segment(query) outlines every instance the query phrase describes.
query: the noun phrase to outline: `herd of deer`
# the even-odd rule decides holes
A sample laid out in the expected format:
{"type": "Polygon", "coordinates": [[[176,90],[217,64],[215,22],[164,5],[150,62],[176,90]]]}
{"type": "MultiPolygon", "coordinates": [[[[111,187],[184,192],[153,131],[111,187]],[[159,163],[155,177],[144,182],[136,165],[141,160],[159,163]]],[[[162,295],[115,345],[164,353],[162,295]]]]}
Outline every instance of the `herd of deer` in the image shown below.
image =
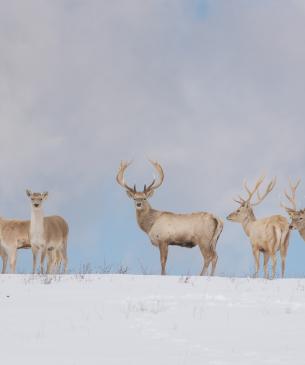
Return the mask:
{"type": "MultiPolygon", "coordinates": [[[[223,228],[223,221],[213,214],[205,212],[198,212],[190,214],[177,214],[170,212],[154,210],[147,201],[162,183],[164,178],[163,168],[157,162],[151,161],[159,176],[159,183],[154,179],[150,186],[145,186],[142,192],[137,192],[136,185],[132,188],[125,182],[124,175],[130,163],[122,161],[117,176],[117,182],[125,189],[128,196],[135,201],[137,222],[139,226],[149,237],[153,245],[160,249],[161,274],[164,276],[168,253],[168,247],[172,245],[191,248],[198,245],[204,260],[201,275],[207,274],[209,266],[211,265],[211,275],[213,275],[216,267],[218,257],[216,251],[216,245],[223,228]]],[[[278,250],[280,252],[282,263],[282,277],[284,277],[286,259],[288,248],[291,229],[297,229],[305,241],[305,209],[297,211],[296,202],[296,193],[300,180],[295,184],[289,181],[290,193],[284,192],[292,207],[287,207],[281,204],[291,218],[291,222],[281,215],[274,215],[266,218],[256,219],[252,208],[261,203],[274,188],[276,183],[276,178],[271,181],[262,196],[259,189],[265,178],[260,177],[252,190],[244,182],[244,188],[248,196],[244,200],[241,196],[233,200],[239,204],[239,208],[227,216],[227,220],[241,223],[246,234],[250,240],[255,261],[255,277],[258,277],[260,252],[264,255],[264,277],[269,279],[268,268],[268,263],[270,256],[272,261],[272,278],[275,277],[278,250]],[[253,201],[255,195],[257,200],[253,201]]]]}
{"type": "Polygon", "coordinates": [[[6,272],[7,261],[9,260],[10,268],[11,273],[15,273],[16,268],[17,250],[23,248],[31,248],[33,256],[33,273],[36,273],[36,265],[38,256],[40,255],[40,273],[44,273],[44,261],[47,256],[47,273],[59,271],[62,264],[65,273],[67,269],[67,251],[68,225],[62,217],[58,216],[52,216],[44,217],[42,205],[43,201],[47,199],[49,193],[33,193],[28,190],[26,192],[31,201],[31,220],[11,220],[0,218],[0,253],[3,262],[2,273],[6,272]]]}
{"type": "MultiPolygon", "coordinates": [[[[153,209],[148,202],[157,188],[163,183],[164,177],[163,170],[159,163],[151,161],[159,176],[158,182],[154,179],[150,185],[144,187],[143,191],[137,191],[136,186],[131,187],[125,182],[124,175],[130,163],[122,161],[116,178],[118,183],[125,189],[128,196],[135,201],[137,222],[139,226],[149,237],[153,245],[160,249],[161,274],[165,276],[168,251],[168,247],[172,245],[191,248],[198,245],[204,260],[201,276],[207,274],[211,264],[211,275],[214,274],[218,258],[216,250],[216,246],[223,229],[223,221],[213,214],[205,212],[199,212],[188,214],[178,214],[153,209]]],[[[53,273],[62,267],[65,273],[67,269],[67,242],[69,229],[65,220],[59,216],[44,216],[42,204],[44,200],[48,198],[48,193],[33,193],[27,189],[27,194],[31,201],[31,220],[11,220],[0,218],[0,255],[3,261],[2,273],[6,272],[7,261],[9,261],[11,273],[15,273],[16,267],[17,250],[23,248],[31,248],[33,256],[33,273],[36,273],[37,258],[40,258],[40,273],[44,273],[44,262],[47,257],[47,273],[53,273]]],[[[284,216],[274,215],[266,218],[256,219],[252,208],[261,203],[274,188],[276,183],[274,178],[261,196],[259,189],[265,177],[260,177],[252,190],[244,182],[244,188],[249,196],[245,199],[240,196],[235,201],[240,206],[226,218],[230,221],[241,223],[246,234],[250,240],[255,261],[255,277],[258,277],[260,252],[264,254],[264,276],[268,279],[268,263],[270,256],[272,261],[272,278],[275,277],[278,250],[280,252],[282,263],[282,278],[285,273],[285,265],[291,229],[297,229],[305,241],[305,209],[297,211],[296,202],[296,193],[300,180],[295,185],[290,181],[290,195],[285,190],[285,195],[292,207],[282,206],[291,218],[290,224],[284,216]],[[258,199],[253,202],[254,195],[258,199]]]]}

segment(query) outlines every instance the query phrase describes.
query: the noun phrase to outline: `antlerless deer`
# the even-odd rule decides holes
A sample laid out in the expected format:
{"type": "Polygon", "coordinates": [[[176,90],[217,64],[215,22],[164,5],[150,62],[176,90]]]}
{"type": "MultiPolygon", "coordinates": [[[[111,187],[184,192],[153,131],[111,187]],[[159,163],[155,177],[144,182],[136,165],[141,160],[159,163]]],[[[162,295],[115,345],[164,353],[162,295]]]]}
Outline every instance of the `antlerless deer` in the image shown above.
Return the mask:
{"type": "Polygon", "coordinates": [[[31,210],[30,233],[29,232],[33,256],[33,273],[36,273],[36,263],[38,254],[40,253],[40,272],[43,273],[44,260],[46,255],[48,256],[47,273],[51,273],[62,261],[65,273],[67,269],[67,249],[68,231],[69,233],[68,225],[62,217],[58,216],[50,216],[44,217],[43,209],[42,205],[44,200],[46,200],[48,196],[48,192],[42,193],[32,193],[29,189],[26,192],[31,201],[31,210]]]}
{"type": "Polygon", "coordinates": [[[260,204],[273,189],[276,183],[276,179],[270,182],[263,196],[261,196],[258,190],[264,179],[262,176],[257,182],[252,192],[248,187],[246,181],[243,186],[248,194],[248,199],[243,199],[240,195],[238,200],[233,200],[240,205],[238,209],[232,213],[227,218],[228,220],[241,223],[246,234],[250,239],[250,240],[255,261],[255,276],[258,277],[259,265],[259,260],[260,252],[264,253],[264,270],[265,278],[268,278],[268,271],[267,267],[270,255],[272,262],[272,278],[275,278],[276,266],[276,254],[279,249],[280,251],[282,262],[282,277],[284,277],[285,271],[285,264],[289,241],[289,225],[287,219],[280,215],[276,215],[261,219],[256,219],[252,207],[260,204]],[[251,200],[256,192],[258,200],[254,203],[251,200]]]}
{"type": "Polygon", "coordinates": [[[17,250],[23,248],[31,248],[29,235],[29,231],[30,221],[20,220],[16,220],[0,218],[0,255],[3,261],[2,273],[6,273],[7,261],[9,261],[10,269],[10,273],[15,273],[16,269],[17,254],[17,250]]]}
{"type": "Polygon", "coordinates": [[[149,161],[152,163],[159,175],[159,182],[154,181],[148,186],[144,185],[144,189],[141,193],[136,190],[136,185],[132,188],[125,183],[124,176],[125,171],[130,164],[122,161],[116,178],[118,183],[126,190],[128,197],[134,200],[138,225],[149,237],[153,245],[159,248],[161,265],[161,274],[165,275],[165,271],[168,252],[168,246],[172,245],[191,248],[198,245],[204,259],[204,263],[201,275],[206,274],[211,263],[212,264],[211,275],[214,274],[218,257],[216,251],[216,245],[223,228],[223,223],[221,219],[210,213],[204,212],[200,212],[189,214],[178,214],[170,212],[154,210],[147,201],[152,197],[156,189],[160,187],[164,178],[163,168],[157,162],[149,161]]]}

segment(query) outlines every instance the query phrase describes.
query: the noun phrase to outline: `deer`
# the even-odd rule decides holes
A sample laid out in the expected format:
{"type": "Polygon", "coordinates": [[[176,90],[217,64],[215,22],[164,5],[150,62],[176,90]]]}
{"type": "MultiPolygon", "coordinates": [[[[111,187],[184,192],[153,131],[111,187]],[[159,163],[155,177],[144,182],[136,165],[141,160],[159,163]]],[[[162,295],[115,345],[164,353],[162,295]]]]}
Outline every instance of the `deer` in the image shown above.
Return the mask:
{"type": "Polygon", "coordinates": [[[264,180],[264,176],[261,176],[257,181],[253,189],[249,189],[246,180],[243,185],[248,195],[246,199],[242,198],[239,194],[238,199],[232,199],[239,204],[239,208],[227,216],[227,220],[235,222],[241,223],[246,234],[249,238],[252,246],[252,250],[255,262],[255,270],[254,277],[258,277],[260,262],[259,263],[260,253],[263,253],[264,257],[264,277],[269,280],[268,263],[270,256],[272,261],[272,279],[274,279],[276,271],[277,258],[276,255],[278,250],[280,253],[282,262],[281,273],[283,278],[285,274],[286,259],[289,242],[289,224],[286,218],[280,215],[274,215],[266,218],[256,219],[253,211],[253,207],[259,205],[275,187],[276,182],[275,178],[269,183],[263,195],[260,194],[259,189],[264,180]],[[252,203],[252,199],[256,192],[257,201],[252,203]]]}
{"type": "Polygon", "coordinates": [[[133,199],[135,205],[137,222],[139,226],[148,236],[153,246],[158,247],[160,253],[161,275],[166,275],[166,268],[169,246],[176,246],[192,248],[198,245],[204,260],[204,264],[200,275],[207,275],[211,263],[211,275],[214,275],[218,257],[216,251],[216,245],[223,228],[223,221],[211,213],[203,212],[199,212],[188,214],[178,214],[171,212],[155,210],[151,206],[148,201],[162,184],[164,179],[164,173],[162,167],[158,162],[149,160],[159,175],[159,182],[154,178],[151,184],[145,185],[143,191],[137,191],[136,185],[132,188],[125,182],[124,175],[131,162],[121,162],[116,178],[118,184],[125,189],[129,198],[133,199]]]}
{"type": "Polygon", "coordinates": [[[3,263],[2,268],[3,275],[6,271],[7,265],[7,261],[9,261],[10,269],[11,274],[16,272],[17,250],[22,249],[30,249],[31,247],[29,236],[29,228],[30,222],[25,220],[19,220],[0,218],[0,255],[2,258],[3,263]]]}
{"type": "Polygon", "coordinates": [[[294,185],[290,179],[289,178],[290,196],[287,191],[285,189],[284,193],[291,205],[291,207],[286,206],[281,203],[282,208],[284,208],[288,214],[291,220],[290,225],[290,229],[292,230],[297,229],[301,237],[305,240],[305,209],[298,210],[297,208],[296,197],[296,191],[301,181],[300,178],[294,185]]]}
{"type": "Polygon", "coordinates": [[[33,274],[36,273],[37,256],[40,254],[40,273],[44,273],[44,262],[46,255],[48,259],[47,266],[47,274],[52,273],[59,264],[63,261],[64,272],[66,272],[68,260],[67,253],[67,243],[69,230],[67,222],[61,216],[50,216],[44,217],[43,206],[43,202],[48,198],[48,192],[41,193],[33,192],[27,188],[26,193],[31,201],[31,215],[29,235],[33,256],[33,274]]]}

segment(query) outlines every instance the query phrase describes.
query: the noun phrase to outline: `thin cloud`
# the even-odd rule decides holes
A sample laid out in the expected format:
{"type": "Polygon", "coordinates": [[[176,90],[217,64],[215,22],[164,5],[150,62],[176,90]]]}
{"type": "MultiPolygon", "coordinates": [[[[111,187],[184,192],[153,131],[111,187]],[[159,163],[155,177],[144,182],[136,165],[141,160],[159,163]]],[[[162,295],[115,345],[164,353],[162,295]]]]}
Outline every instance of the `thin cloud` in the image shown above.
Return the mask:
{"type": "MultiPolygon", "coordinates": [[[[144,156],[159,160],[165,168],[166,178],[163,186],[156,194],[151,204],[161,209],[181,211],[210,210],[223,217],[235,207],[231,199],[239,191],[244,176],[253,181],[264,169],[270,177],[277,174],[279,182],[277,189],[258,210],[258,216],[280,211],[279,198],[288,176],[304,178],[305,147],[304,140],[304,64],[305,59],[304,40],[305,14],[301,2],[293,1],[288,8],[284,1],[245,3],[241,1],[228,5],[226,1],[206,1],[198,14],[198,2],[170,1],[122,1],[116,2],[91,1],[86,3],[63,1],[48,3],[13,1],[2,5],[0,45],[3,57],[0,61],[1,128],[0,143],[2,177],[0,183],[2,216],[29,217],[29,209],[23,189],[51,190],[46,212],[61,212],[70,218],[73,247],[83,247],[86,233],[98,257],[111,256],[112,247],[101,231],[109,229],[102,221],[107,216],[116,217],[118,228],[126,218],[132,228],[127,232],[112,232],[112,239],[117,243],[116,256],[136,261],[138,244],[147,244],[142,255],[148,260],[153,251],[148,240],[136,227],[132,205],[115,184],[114,178],[120,159],[136,158],[129,178],[141,185],[151,179],[152,171],[144,156]],[[123,238],[133,243],[123,245],[123,238]],[[120,218],[122,210],[128,215],[120,218]]],[[[249,258],[242,245],[247,241],[240,227],[228,224],[220,243],[223,257],[219,264],[219,271],[229,271],[232,266],[232,249],[242,253],[241,264],[233,263],[237,274],[244,271],[244,264],[249,258]]],[[[187,253],[190,261],[198,257],[198,253],[187,253]]],[[[173,264],[173,270],[178,273],[183,264],[173,264]]],[[[82,261],[81,254],[75,254],[74,263],[82,261]]]]}

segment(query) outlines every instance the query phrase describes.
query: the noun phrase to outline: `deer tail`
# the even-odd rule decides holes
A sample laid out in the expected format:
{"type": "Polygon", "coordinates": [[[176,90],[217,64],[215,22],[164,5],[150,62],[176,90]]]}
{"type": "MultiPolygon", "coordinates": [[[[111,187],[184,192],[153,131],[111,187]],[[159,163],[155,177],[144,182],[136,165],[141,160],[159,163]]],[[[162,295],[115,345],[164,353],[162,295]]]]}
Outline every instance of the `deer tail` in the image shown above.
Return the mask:
{"type": "Polygon", "coordinates": [[[223,222],[220,218],[216,217],[214,217],[214,220],[216,224],[216,227],[212,238],[210,242],[210,246],[213,251],[216,251],[216,246],[219,238],[223,230],[224,223],[223,222]]]}

